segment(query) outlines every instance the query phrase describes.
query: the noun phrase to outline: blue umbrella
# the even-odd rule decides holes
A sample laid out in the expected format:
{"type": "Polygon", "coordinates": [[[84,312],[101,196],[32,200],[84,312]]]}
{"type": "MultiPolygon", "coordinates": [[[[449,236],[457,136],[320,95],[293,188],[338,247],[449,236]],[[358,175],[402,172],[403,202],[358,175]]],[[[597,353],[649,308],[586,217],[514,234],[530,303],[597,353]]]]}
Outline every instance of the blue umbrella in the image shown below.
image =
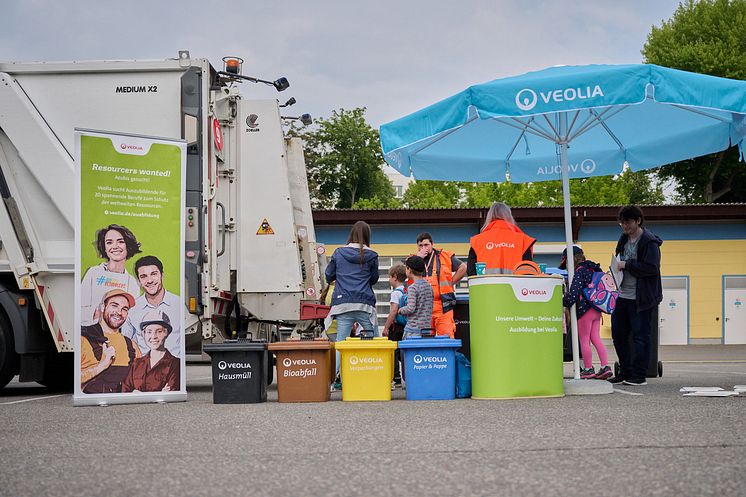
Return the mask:
{"type": "MultiPolygon", "coordinates": [[[[746,160],[746,82],[698,74],[651,65],[591,65],[555,67],[472,86],[457,94],[381,127],[380,134],[385,161],[403,174],[418,179],[481,182],[533,182],[562,179],[567,247],[571,254],[572,234],[570,222],[569,179],[621,173],[625,167],[638,171],[716,152],[738,144],[740,160],[746,160]]],[[[576,317],[572,309],[572,324],[575,379],[579,378],[576,317]]],[[[574,276],[573,259],[568,258],[569,278],[574,276]]]]}

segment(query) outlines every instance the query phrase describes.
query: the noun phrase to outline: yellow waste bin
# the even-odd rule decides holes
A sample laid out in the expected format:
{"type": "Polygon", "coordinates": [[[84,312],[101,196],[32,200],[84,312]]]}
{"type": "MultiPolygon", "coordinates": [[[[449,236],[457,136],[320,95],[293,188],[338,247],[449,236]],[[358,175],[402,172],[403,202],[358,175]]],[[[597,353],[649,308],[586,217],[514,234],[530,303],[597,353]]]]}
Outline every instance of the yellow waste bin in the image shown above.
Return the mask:
{"type": "Polygon", "coordinates": [[[342,401],[383,401],[391,399],[391,382],[393,378],[393,363],[394,351],[397,347],[397,343],[385,337],[377,337],[372,339],[348,338],[342,342],[335,342],[335,348],[340,351],[342,390],[342,401]]]}

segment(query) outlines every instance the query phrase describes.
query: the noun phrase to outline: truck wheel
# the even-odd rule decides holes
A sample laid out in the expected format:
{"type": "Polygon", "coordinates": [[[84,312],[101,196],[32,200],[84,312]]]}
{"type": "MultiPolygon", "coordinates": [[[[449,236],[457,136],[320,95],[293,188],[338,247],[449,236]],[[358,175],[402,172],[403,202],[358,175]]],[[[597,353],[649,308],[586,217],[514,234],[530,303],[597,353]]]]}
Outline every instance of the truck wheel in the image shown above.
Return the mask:
{"type": "Polygon", "coordinates": [[[74,354],[68,352],[64,353],[50,352],[45,365],[44,377],[38,383],[54,390],[69,392],[73,390],[74,374],[73,366],[74,358],[74,354]]]}
{"type": "Polygon", "coordinates": [[[4,388],[19,371],[19,358],[14,348],[14,340],[11,329],[5,317],[0,314],[0,389],[4,388]]]}

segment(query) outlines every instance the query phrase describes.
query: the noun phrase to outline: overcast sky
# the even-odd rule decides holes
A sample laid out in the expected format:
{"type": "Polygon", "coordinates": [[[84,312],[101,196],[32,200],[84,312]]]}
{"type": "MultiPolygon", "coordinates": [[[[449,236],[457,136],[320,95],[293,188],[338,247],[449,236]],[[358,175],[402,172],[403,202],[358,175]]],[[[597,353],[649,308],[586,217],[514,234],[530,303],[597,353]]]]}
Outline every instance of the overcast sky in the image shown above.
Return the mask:
{"type": "Polygon", "coordinates": [[[292,87],[279,95],[270,87],[249,84],[242,92],[249,97],[286,99],[293,95],[299,102],[286,114],[310,113],[315,117],[328,117],[333,109],[366,106],[368,121],[375,127],[414,111],[474,84],[558,64],[641,63],[640,51],[651,26],[671,17],[679,1],[675,0],[589,0],[567,1],[496,0],[490,1],[453,0],[293,1],[276,2],[255,0],[191,1],[128,0],[120,2],[72,0],[0,0],[0,61],[174,58],[180,49],[188,49],[193,57],[206,57],[219,67],[223,55],[236,55],[244,58],[244,74],[271,80],[285,75],[292,87]]]}

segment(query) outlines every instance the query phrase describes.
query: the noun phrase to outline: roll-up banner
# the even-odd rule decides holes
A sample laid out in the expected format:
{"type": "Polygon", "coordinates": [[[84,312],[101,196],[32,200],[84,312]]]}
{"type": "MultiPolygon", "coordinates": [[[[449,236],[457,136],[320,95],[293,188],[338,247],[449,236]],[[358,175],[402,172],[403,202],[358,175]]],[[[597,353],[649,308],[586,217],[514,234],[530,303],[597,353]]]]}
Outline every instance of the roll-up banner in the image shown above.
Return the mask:
{"type": "Polygon", "coordinates": [[[123,403],[181,401],[186,399],[185,374],[183,268],[186,145],[185,141],[91,130],[75,129],[77,168],[76,244],[75,341],[75,382],[74,405],[102,405],[123,403]]]}

